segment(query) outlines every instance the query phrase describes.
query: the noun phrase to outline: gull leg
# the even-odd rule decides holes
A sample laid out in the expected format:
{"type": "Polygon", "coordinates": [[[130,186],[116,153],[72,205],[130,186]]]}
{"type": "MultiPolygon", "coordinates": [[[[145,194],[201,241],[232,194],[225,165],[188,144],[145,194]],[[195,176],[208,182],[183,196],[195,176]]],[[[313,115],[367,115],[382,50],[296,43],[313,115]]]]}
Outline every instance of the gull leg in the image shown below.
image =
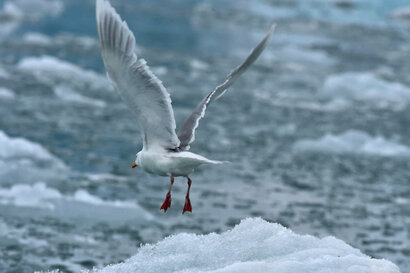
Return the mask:
{"type": "Polygon", "coordinates": [[[182,213],[184,214],[187,211],[192,212],[192,208],[189,196],[190,189],[192,182],[192,180],[188,177],[187,176],[188,180],[188,186],[185,202],[184,208],[182,213]]]}
{"type": "Polygon", "coordinates": [[[165,199],[160,209],[160,210],[163,209],[165,214],[167,210],[171,205],[171,190],[174,182],[174,178],[171,174],[170,182],[170,186],[165,199]]]}

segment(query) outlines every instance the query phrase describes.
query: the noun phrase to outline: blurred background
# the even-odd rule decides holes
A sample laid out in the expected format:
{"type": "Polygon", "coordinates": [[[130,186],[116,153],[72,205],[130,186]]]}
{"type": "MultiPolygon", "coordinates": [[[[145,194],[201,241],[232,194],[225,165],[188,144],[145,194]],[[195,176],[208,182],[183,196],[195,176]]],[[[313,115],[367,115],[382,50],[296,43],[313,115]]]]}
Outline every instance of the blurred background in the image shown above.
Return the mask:
{"type": "Polygon", "coordinates": [[[168,235],[180,232],[208,233],[225,231],[247,217],[260,217],[286,226],[299,233],[321,236],[334,235],[373,257],[390,259],[405,272],[410,271],[410,5],[409,0],[190,0],[111,0],[112,4],[128,23],[136,38],[138,50],[170,92],[178,126],[207,93],[220,83],[231,70],[242,61],[275,21],[277,28],[268,47],[253,67],[218,101],[210,107],[200,126],[192,151],[216,160],[229,160],[233,164],[200,167],[193,175],[191,194],[193,213],[181,215],[187,182],[178,177],[174,186],[172,208],[165,214],[159,210],[169,185],[169,178],[149,175],[131,165],[141,147],[140,136],[131,113],[107,82],[98,46],[95,21],[95,2],[91,0],[0,0],[0,272],[13,272],[59,269],[63,272],[74,272],[121,261],[134,254],[140,244],[154,242],[168,235]]]}

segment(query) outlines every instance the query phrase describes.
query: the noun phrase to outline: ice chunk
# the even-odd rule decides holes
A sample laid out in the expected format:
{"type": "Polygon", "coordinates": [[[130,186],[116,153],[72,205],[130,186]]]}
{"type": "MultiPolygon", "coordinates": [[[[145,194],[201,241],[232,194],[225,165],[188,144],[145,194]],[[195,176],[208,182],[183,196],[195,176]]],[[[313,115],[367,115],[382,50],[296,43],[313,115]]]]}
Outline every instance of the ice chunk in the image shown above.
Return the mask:
{"type": "Polygon", "coordinates": [[[392,17],[398,19],[403,20],[410,21],[410,6],[405,6],[407,7],[402,7],[397,9],[392,12],[392,17]]]}
{"type": "Polygon", "coordinates": [[[345,153],[364,154],[384,156],[410,156],[410,147],[397,143],[392,140],[388,140],[380,136],[373,137],[364,132],[355,130],[350,130],[338,135],[328,134],[318,139],[312,139],[300,140],[295,143],[293,147],[296,152],[314,152],[337,153],[345,153]]]}
{"type": "Polygon", "coordinates": [[[319,95],[325,98],[331,99],[340,98],[338,99],[353,100],[366,101],[376,105],[377,106],[382,106],[388,103],[410,103],[410,88],[400,83],[387,81],[374,75],[373,73],[367,72],[347,72],[341,74],[331,75],[326,79],[322,88],[319,92],[319,95]]]}
{"type": "Polygon", "coordinates": [[[57,96],[63,100],[70,102],[73,102],[81,104],[85,104],[98,107],[105,107],[106,105],[105,101],[90,98],[82,95],[76,92],[69,87],[64,85],[59,85],[54,88],[54,91],[57,96]]]}
{"type": "Polygon", "coordinates": [[[0,131],[0,160],[9,160],[15,158],[33,158],[39,160],[45,160],[60,161],[56,158],[44,148],[40,145],[32,142],[23,138],[12,138],[6,135],[4,132],[0,131]]]}
{"type": "Polygon", "coordinates": [[[81,189],[70,195],[65,195],[56,189],[48,187],[44,182],[38,182],[33,185],[23,184],[14,185],[10,188],[0,188],[0,204],[7,205],[11,205],[19,207],[30,207],[50,210],[50,212],[60,217],[72,217],[77,218],[81,217],[92,218],[98,221],[107,220],[105,216],[110,215],[109,221],[112,221],[116,219],[121,220],[138,217],[145,221],[153,219],[152,215],[140,207],[137,203],[130,201],[107,201],[100,198],[89,193],[85,190],[81,189]]]}
{"type": "Polygon", "coordinates": [[[49,188],[48,189],[44,183],[38,183],[32,186],[28,185],[16,185],[9,189],[0,189],[0,204],[12,204],[18,206],[25,206],[52,209],[54,208],[54,205],[48,200],[53,199],[58,199],[63,198],[59,191],[49,188]]]}
{"type": "Polygon", "coordinates": [[[267,222],[259,218],[244,220],[232,230],[219,234],[212,233],[207,235],[199,235],[183,233],[169,237],[154,245],[146,245],[140,248],[136,255],[122,263],[108,266],[100,270],[96,269],[92,271],[100,273],[177,272],[203,272],[246,273],[260,272],[305,273],[400,273],[398,267],[389,261],[381,259],[373,259],[334,237],[317,238],[309,235],[299,235],[278,224],[267,222]]]}
{"type": "Polygon", "coordinates": [[[7,136],[4,132],[0,131],[0,183],[14,183],[15,181],[24,182],[30,182],[34,179],[47,179],[50,177],[59,177],[63,178],[69,169],[61,160],[53,155],[42,146],[23,138],[15,138],[7,136]]]}
{"type": "Polygon", "coordinates": [[[10,1],[10,0],[5,2],[3,9],[3,13],[20,20],[31,20],[35,21],[47,16],[57,16],[63,11],[64,7],[64,3],[59,0],[16,0],[10,1]]]}
{"type": "Polygon", "coordinates": [[[93,71],[82,68],[76,65],[51,56],[43,56],[39,57],[28,57],[24,58],[17,64],[17,68],[28,73],[32,74],[42,81],[48,83],[61,83],[59,82],[73,83],[95,89],[106,88],[109,86],[108,82],[104,76],[100,75],[93,71]]]}
{"type": "Polygon", "coordinates": [[[1,87],[0,88],[0,100],[3,99],[8,99],[6,100],[13,99],[15,98],[15,93],[11,90],[7,88],[1,87]]]}
{"type": "Polygon", "coordinates": [[[22,40],[24,43],[32,45],[44,46],[48,46],[53,43],[52,42],[51,38],[49,36],[39,33],[34,32],[30,32],[23,35],[22,40]]]}
{"type": "Polygon", "coordinates": [[[34,32],[28,32],[23,35],[20,41],[18,40],[16,41],[28,46],[51,47],[61,47],[68,46],[73,47],[79,47],[85,49],[97,48],[98,44],[97,40],[91,37],[87,36],[76,35],[71,33],[63,33],[52,37],[42,33],[34,32]]]}

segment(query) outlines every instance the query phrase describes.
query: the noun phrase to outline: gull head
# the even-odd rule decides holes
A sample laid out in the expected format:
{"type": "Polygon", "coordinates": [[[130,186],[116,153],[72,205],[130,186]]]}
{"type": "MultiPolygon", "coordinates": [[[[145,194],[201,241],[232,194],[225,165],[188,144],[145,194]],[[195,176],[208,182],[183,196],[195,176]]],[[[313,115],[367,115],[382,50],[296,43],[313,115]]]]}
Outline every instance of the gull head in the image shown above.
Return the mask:
{"type": "Polygon", "coordinates": [[[136,154],[136,158],[132,165],[132,168],[134,168],[141,165],[141,155],[140,157],[141,152],[141,151],[136,154]]]}

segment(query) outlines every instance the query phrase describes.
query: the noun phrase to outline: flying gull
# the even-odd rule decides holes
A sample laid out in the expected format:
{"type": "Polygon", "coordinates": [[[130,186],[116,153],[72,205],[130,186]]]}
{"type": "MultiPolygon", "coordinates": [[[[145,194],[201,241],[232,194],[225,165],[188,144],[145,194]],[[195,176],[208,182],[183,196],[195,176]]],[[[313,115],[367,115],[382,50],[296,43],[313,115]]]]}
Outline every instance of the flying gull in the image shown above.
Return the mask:
{"type": "Polygon", "coordinates": [[[223,95],[226,91],[252,64],[264,50],[275,27],[273,25],[262,41],[254,48],[244,62],[230,73],[222,84],[218,86],[201,101],[183,123],[178,133],[175,132],[176,126],[170,96],[160,80],[151,72],[144,59],[138,58],[135,52],[135,38],[132,32],[107,0],[96,0],[96,16],[100,47],[103,60],[109,81],[135,115],[143,139],[143,149],[137,153],[135,161],[132,165],[133,168],[138,166],[148,173],[170,177],[170,187],[161,208],[165,213],[171,205],[171,190],[176,176],[186,177],[188,185],[183,213],[187,211],[192,212],[192,208],[189,196],[192,180],[188,177],[200,164],[220,164],[225,162],[211,160],[189,151],[190,145],[195,140],[195,131],[208,106],[223,95]]]}

